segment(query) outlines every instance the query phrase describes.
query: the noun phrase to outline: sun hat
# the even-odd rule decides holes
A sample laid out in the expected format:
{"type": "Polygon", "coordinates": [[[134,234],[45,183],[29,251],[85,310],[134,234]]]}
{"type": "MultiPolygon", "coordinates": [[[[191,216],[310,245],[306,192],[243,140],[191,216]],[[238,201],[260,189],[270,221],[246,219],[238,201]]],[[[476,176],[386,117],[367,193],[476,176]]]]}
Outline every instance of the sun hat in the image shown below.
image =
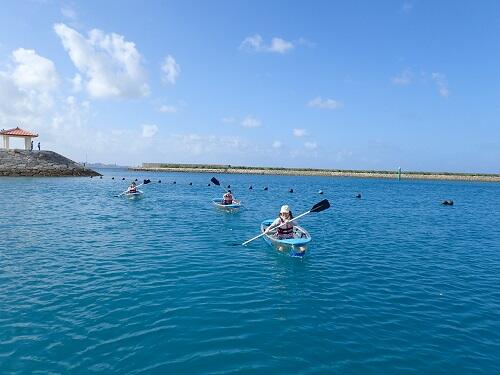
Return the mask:
{"type": "Polygon", "coordinates": [[[290,209],[288,205],[283,205],[280,210],[280,213],[290,213],[290,209]]]}

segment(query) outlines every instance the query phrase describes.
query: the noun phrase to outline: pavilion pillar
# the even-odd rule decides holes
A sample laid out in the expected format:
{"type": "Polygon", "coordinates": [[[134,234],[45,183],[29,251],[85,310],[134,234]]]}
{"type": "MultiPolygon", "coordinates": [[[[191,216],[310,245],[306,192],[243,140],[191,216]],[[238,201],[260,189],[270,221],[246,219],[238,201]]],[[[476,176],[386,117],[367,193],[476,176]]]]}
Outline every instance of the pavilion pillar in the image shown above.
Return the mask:
{"type": "Polygon", "coordinates": [[[29,151],[31,148],[31,138],[29,137],[25,137],[25,150],[29,151]]]}
{"type": "Polygon", "coordinates": [[[9,136],[5,136],[4,134],[3,138],[4,144],[4,148],[8,150],[9,148],[9,136]]]}

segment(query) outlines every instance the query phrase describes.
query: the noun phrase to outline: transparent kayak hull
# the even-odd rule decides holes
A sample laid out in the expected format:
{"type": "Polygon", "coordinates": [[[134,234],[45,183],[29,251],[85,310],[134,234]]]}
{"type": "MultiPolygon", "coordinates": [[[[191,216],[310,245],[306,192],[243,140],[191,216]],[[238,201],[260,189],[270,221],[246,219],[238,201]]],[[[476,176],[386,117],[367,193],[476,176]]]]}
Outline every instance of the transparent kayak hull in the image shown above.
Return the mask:
{"type": "Polygon", "coordinates": [[[127,193],[123,194],[127,199],[134,200],[140,199],[144,197],[144,192],[139,190],[138,190],[134,193],[127,193]]]}
{"type": "MultiPolygon", "coordinates": [[[[273,233],[264,235],[263,238],[271,247],[275,248],[278,252],[286,254],[290,256],[297,257],[303,257],[306,253],[308,245],[311,240],[311,236],[306,230],[296,224],[294,227],[294,237],[286,239],[280,239],[273,233]]],[[[264,220],[261,224],[261,234],[271,225],[274,220],[270,219],[271,220],[264,220]]]]}
{"type": "Polygon", "coordinates": [[[238,210],[243,207],[241,203],[241,202],[229,204],[224,204],[222,203],[222,199],[218,198],[214,198],[213,200],[212,198],[212,202],[217,208],[228,211],[234,211],[238,210]]]}

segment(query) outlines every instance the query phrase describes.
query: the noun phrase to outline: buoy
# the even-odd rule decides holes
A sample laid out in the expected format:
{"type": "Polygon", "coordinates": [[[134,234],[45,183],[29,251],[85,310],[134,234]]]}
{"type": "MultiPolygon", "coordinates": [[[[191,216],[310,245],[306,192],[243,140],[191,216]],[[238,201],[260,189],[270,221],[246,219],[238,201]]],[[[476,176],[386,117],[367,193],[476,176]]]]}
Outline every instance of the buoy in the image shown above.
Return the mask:
{"type": "Polygon", "coordinates": [[[295,191],[293,189],[289,189],[289,192],[292,193],[295,191]]]}
{"type": "Polygon", "coordinates": [[[114,178],[116,177],[112,177],[112,180],[116,179],[114,178]]]}
{"type": "Polygon", "coordinates": [[[209,184],[208,182],[208,186],[211,186],[210,182],[209,184]]]}
{"type": "Polygon", "coordinates": [[[230,189],[231,187],[231,185],[229,185],[228,184],[227,189],[230,189]]]}
{"type": "Polygon", "coordinates": [[[102,176],[100,176],[100,179],[102,179],[102,176]]]}
{"type": "Polygon", "coordinates": [[[324,193],[322,192],[324,191],[320,190],[319,189],[318,194],[322,195],[324,193]]]}
{"type": "Polygon", "coordinates": [[[357,198],[361,198],[361,194],[359,192],[355,197],[357,198]]]}
{"type": "Polygon", "coordinates": [[[90,177],[91,178],[93,178],[92,174],[90,177]]]}
{"type": "Polygon", "coordinates": [[[190,182],[189,185],[192,186],[192,182],[190,182]]]}
{"type": "Polygon", "coordinates": [[[125,180],[125,178],[122,178],[122,180],[125,180]]]}
{"type": "Polygon", "coordinates": [[[137,182],[138,180],[136,177],[135,181],[137,182]]]}
{"type": "Polygon", "coordinates": [[[173,181],[173,184],[176,184],[176,181],[173,181]]]}
{"type": "Polygon", "coordinates": [[[268,187],[264,187],[264,191],[268,191],[268,187]]]}
{"type": "Polygon", "coordinates": [[[453,200],[446,200],[441,203],[444,205],[450,205],[450,206],[454,205],[454,204],[453,200]]]}
{"type": "Polygon", "coordinates": [[[161,183],[161,180],[158,180],[158,183],[161,183]]]}
{"type": "Polygon", "coordinates": [[[250,185],[249,190],[252,190],[254,188],[251,186],[250,185]]]}

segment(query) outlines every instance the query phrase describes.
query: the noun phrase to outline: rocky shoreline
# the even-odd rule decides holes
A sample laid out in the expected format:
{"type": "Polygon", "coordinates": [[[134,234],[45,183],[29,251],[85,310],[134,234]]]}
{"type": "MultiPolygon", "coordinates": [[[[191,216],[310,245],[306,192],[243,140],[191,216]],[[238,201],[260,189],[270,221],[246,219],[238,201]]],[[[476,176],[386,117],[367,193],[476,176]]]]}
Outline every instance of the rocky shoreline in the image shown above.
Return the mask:
{"type": "Polygon", "coordinates": [[[0,149],[0,176],[35,176],[44,177],[48,176],[52,177],[63,176],[100,176],[100,174],[77,163],[59,154],[52,151],[38,151],[34,150],[30,151],[24,150],[10,150],[0,149]]]}
{"type": "MultiPolygon", "coordinates": [[[[299,169],[287,168],[269,168],[247,167],[219,167],[185,166],[179,165],[178,167],[174,166],[164,167],[137,167],[129,168],[130,170],[139,171],[172,172],[205,173],[210,173],[217,174],[221,173],[240,174],[281,175],[304,176],[350,177],[363,178],[375,178],[398,179],[398,171],[366,171],[344,170],[299,169]]],[[[493,182],[500,182],[500,174],[486,174],[435,172],[402,172],[400,176],[403,179],[438,180],[470,181],[493,182]]]]}

